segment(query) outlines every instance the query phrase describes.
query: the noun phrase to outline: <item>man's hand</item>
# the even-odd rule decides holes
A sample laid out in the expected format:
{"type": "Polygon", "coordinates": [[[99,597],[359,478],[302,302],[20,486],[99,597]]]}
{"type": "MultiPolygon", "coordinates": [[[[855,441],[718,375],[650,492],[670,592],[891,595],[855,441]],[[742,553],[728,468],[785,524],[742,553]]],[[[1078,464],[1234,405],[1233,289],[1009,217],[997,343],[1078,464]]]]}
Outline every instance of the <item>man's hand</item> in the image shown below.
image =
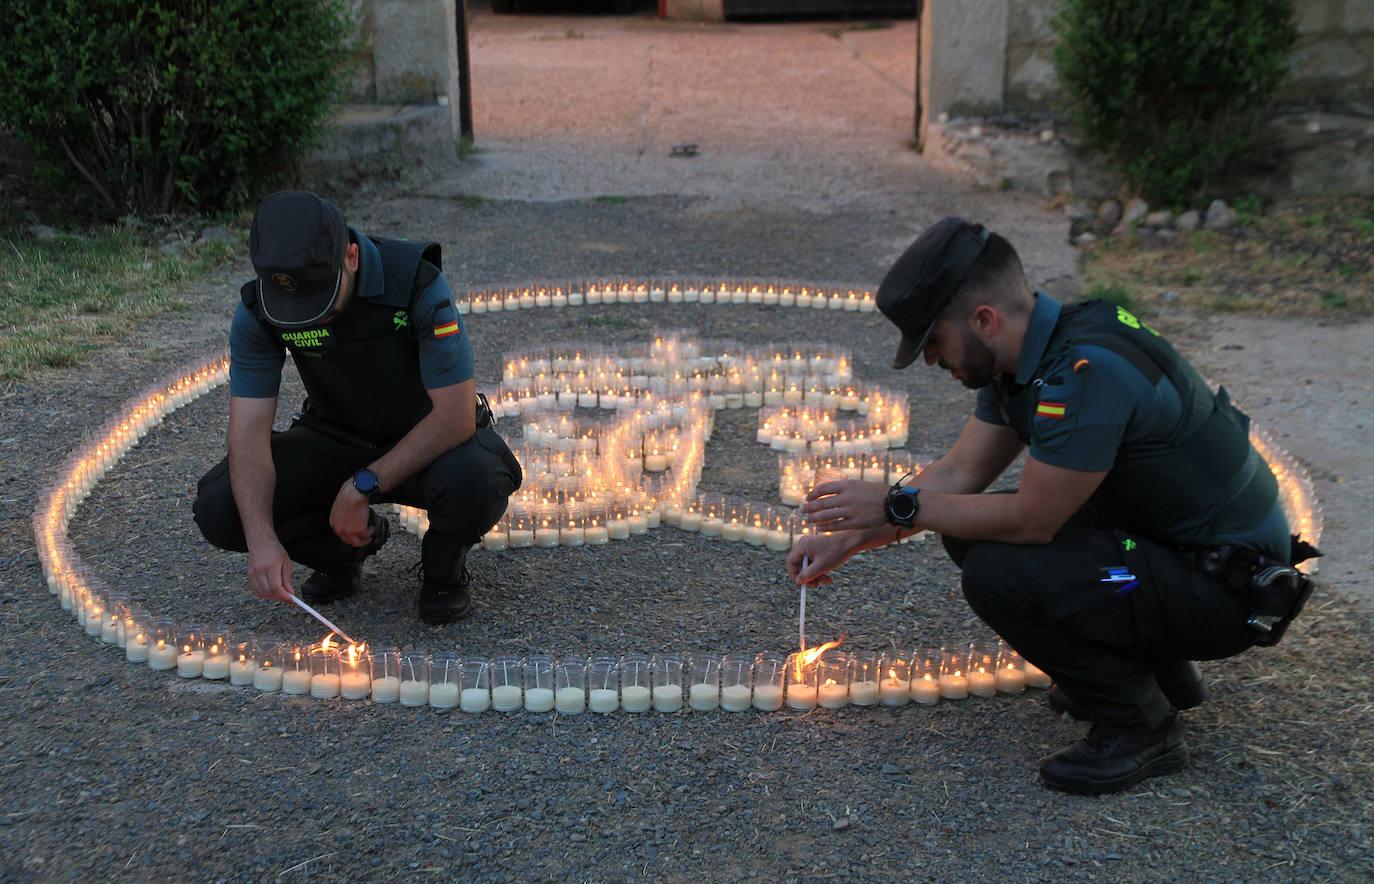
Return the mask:
{"type": "Polygon", "coordinates": [[[355,488],[350,477],[341,487],[331,508],[330,525],[333,531],[345,542],[354,547],[363,547],[371,540],[372,536],[369,526],[369,500],[355,488]]]}
{"type": "Polygon", "coordinates": [[[822,483],[811,490],[801,508],[810,523],[829,531],[848,531],[878,527],[887,524],[885,502],[889,486],[883,484],[853,480],[822,483]]]}
{"type": "Polygon", "coordinates": [[[786,563],[789,577],[798,585],[828,585],[833,581],[829,574],[840,567],[861,546],[860,535],[850,532],[832,534],[813,534],[803,536],[789,553],[786,563]],[[802,567],[803,559],[809,557],[810,565],[804,571],[802,567]]]}
{"type": "Polygon", "coordinates": [[[274,539],[269,542],[262,542],[250,549],[248,564],[248,578],[255,595],[261,599],[276,599],[287,602],[289,596],[294,595],[292,584],[292,564],[287,553],[280,543],[274,539]]]}

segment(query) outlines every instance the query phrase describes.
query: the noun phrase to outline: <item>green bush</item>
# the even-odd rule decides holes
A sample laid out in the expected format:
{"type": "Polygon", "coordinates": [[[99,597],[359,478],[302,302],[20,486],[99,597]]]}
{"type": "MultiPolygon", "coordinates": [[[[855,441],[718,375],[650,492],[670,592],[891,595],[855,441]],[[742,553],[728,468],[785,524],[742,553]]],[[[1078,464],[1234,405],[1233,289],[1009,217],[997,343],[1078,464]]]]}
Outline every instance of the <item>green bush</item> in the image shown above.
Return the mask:
{"type": "Polygon", "coordinates": [[[1296,38],[1292,0],[1063,0],[1054,24],[1060,39],[1055,53],[1056,69],[1075,119],[1090,143],[1119,162],[1131,185],[1151,199],[1178,206],[1199,199],[1219,181],[1254,157],[1256,118],[1286,74],[1288,55],[1296,38]]]}
{"type": "Polygon", "coordinates": [[[43,172],[80,206],[97,202],[103,214],[161,214],[191,207],[205,212],[243,203],[309,147],[342,84],[341,65],[353,26],[340,0],[8,0],[0,34],[0,124],[16,131],[32,148],[43,172]]]}

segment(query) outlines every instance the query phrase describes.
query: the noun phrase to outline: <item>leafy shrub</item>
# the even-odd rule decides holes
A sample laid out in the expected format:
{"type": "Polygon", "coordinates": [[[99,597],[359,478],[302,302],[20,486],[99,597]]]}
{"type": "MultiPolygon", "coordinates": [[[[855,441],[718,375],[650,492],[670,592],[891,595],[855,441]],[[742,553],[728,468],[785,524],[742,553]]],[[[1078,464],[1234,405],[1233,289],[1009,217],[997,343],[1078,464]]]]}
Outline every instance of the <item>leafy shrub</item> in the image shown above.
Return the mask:
{"type": "Polygon", "coordinates": [[[84,204],[95,200],[106,214],[159,214],[194,206],[203,211],[241,204],[309,147],[343,82],[340,65],[352,27],[342,0],[8,0],[0,43],[0,124],[14,129],[30,146],[49,180],[84,204]]]}
{"type": "Polygon", "coordinates": [[[1118,161],[1131,184],[1151,199],[1178,206],[1200,198],[1214,184],[1253,156],[1256,118],[1286,74],[1288,54],[1296,38],[1291,0],[1179,0],[1163,3],[1152,0],[1063,0],[1054,24],[1060,38],[1055,54],[1057,73],[1074,116],[1089,142],[1118,161]]]}

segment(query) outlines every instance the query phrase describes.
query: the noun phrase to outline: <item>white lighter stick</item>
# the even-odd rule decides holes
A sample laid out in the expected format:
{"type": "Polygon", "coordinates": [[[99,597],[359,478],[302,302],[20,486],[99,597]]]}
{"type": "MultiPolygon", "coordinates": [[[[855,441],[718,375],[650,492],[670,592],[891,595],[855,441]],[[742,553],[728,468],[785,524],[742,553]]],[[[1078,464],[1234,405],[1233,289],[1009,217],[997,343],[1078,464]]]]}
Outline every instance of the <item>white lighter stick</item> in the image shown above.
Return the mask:
{"type": "MultiPolygon", "coordinates": [[[[801,651],[805,652],[807,646],[805,636],[806,602],[807,588],[807,584],[803,583],[800,590],[799,629],[799,642],[801,651]]],[[[804,556],[802,564],[802,570],[805,571],[810,565],[810,561],[809,556],[804,556]]]]}
{"type": "Polygon", "coordinates": [[[333,632],[336,633],[351,644],[357,644],[350,636],[323,616],[317,611],[294,594],[287,595],[291,601],[316,619],[333,632]]]}

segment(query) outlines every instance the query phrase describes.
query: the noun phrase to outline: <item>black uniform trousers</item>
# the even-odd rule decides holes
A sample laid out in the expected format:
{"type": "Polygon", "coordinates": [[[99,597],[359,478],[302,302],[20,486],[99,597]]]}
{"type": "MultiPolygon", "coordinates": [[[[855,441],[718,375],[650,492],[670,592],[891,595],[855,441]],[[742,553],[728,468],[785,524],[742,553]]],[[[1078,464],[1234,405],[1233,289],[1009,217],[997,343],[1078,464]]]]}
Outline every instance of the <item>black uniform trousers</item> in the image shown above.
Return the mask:
{"type": "MultiPolygon", "coordinates": [[[[383,500],[427,509],[430,525],[422,544],[422,560],[427,578],[446,583],[456,581],[462,552],[491,528],[504,513],[509,496],[522,482],[520,465],[496,431],[483,426],[468,440],[442,454],[422,470],[386,493],[383,500]]],[[[288,431],[272,433],[271,448],[276,475],[272,514],[278,538],[293,561],[317,570],[336,571],[356,560],[357,550],[340,539],[329,526],[330,511],[341,486],[359,469],[381,457],[393,444],[377,445],[297,421],[288,431]]],[[[193,515],[205,538],[216,547],[245,553],[247,544],[230,483],[227,457],[200,478],[193,515]]]]}
{"type": "Polygon", "coordinates": [[[1218,582],[1197,572],[1193,555],[1111,527],[1089,505],[1070,519],[1048,545],[1018,545],[943,538],[947,551],[962,570],[963,593],[974,612],[1028,660],[1048,673],[1069,696],[1087,709],[1099,725],[1132,730],[1160,727],[1174,710],[1159,687],[1170,682],[1187,661],[1226,658],[1249,648],[1255,640],[1247,606],[1218,582]],[[1101,582],[1112,567],[1125,567],[1138,584],[1101,582]]]}

